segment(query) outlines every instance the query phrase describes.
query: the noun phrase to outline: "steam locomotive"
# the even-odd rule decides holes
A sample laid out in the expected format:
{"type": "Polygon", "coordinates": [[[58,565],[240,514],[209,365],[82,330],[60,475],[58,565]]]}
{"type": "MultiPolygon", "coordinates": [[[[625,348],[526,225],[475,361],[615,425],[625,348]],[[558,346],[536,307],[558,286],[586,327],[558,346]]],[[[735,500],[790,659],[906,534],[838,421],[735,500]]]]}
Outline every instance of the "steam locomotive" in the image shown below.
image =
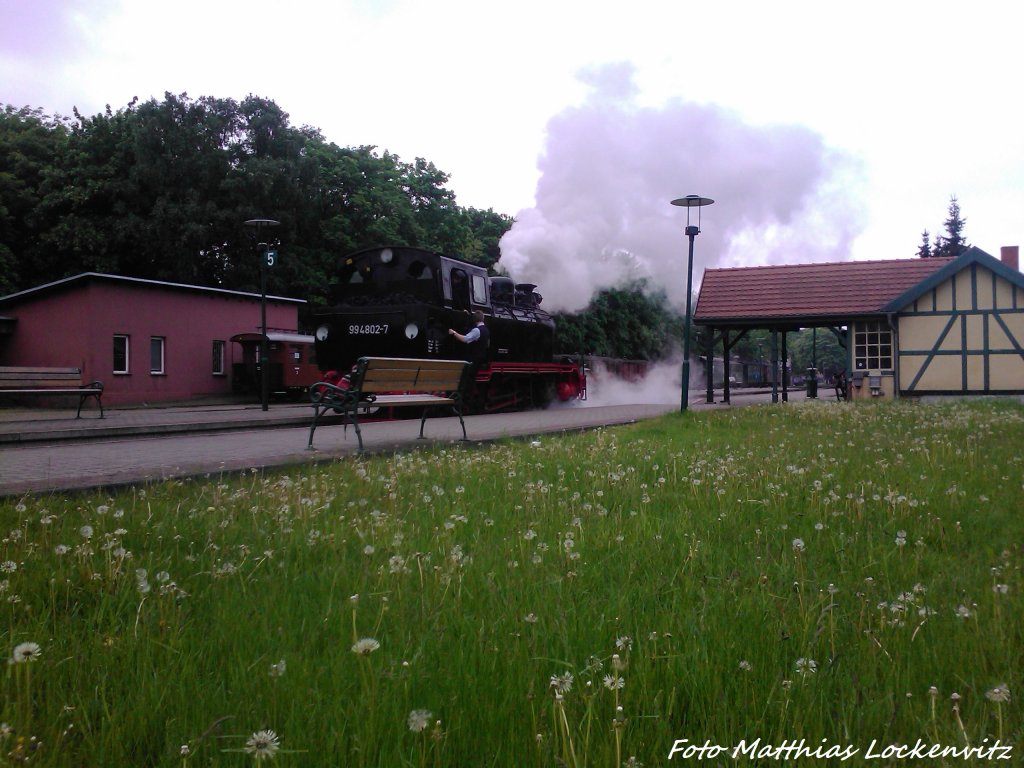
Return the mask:
{"type": "Polygon", "coordinates": [[[395,246],[364,249],[345,258],[330,287],[330,307],[313,312],[316,318],[315,347],[319,369],[345,372],[363,356],[450,359],[467,359],[466,346],[448,334],[449,327],[464,333],[473,326],[470,312],[482,310],[491,335],[487,363],[476,370],[474,391],[466,395],[467,410],[477,413],[540,407],[556,398],[562,401],[586,397],[586,377],[582,365],[570,357],[554,359],[554,323],[549,313],[540,308],[541,298],[533,284],[516,284],[508,277],[489,277],[485,268],[420,248],[395,246]]]}

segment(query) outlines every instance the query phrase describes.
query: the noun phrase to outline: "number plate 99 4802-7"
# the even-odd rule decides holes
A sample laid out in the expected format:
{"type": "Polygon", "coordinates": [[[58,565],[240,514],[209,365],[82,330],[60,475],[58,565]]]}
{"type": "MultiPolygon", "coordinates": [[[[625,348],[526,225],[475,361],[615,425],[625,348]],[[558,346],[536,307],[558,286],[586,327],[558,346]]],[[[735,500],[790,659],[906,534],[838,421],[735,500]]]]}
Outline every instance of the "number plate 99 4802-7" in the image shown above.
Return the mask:
{"type": "Polygon", "coordinates": [[[380,335],[387,334],[389,328],[389,324],[351,324],[347,327],[350,335],[380,335]]]}

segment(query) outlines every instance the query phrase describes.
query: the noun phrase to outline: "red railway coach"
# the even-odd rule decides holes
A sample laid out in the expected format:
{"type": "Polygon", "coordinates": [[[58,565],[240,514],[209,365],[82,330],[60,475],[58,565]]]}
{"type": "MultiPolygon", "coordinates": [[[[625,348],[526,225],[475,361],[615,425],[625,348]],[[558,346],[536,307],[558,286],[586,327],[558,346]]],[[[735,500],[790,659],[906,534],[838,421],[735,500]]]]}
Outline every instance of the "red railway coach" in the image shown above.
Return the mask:
{"type": "MultiPolygon", "coordinates": [[[[316,360],[314,337],[293,332],[267,330],[269,393],[276,395],[301,395],[313,384],[321,380],[322,376],[316,360]]],[[[260,395],[261,389],[261,379],[262,371],[260,358],[262,333],[242,333],[231,336],[231,341],[239,344],[242,349],[242,362],[235,362],[232,367],[232,387],[235,392],[260,395]]]]}

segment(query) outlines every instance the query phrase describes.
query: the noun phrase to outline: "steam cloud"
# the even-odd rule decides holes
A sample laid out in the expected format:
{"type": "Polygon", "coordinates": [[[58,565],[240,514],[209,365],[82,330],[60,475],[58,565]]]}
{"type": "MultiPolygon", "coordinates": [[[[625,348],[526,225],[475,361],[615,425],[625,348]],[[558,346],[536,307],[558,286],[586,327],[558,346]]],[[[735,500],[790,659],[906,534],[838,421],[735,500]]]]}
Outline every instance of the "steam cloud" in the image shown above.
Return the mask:
{"type": "MultiPolygon", "coordinates": [[[[843,260],[849,258],[851,242],[861,230],[858,212],[852,209],[850,187],[857,182],[857,164],[827,148],[818,134],[799,126],[750,126],[723,108],[674,100],[658,108],[637,106],[632,65],[618,63],[581,75],[592,91],[583,105],[569,109],[550,120],[534,208],[519,211],[513,228],[502,238],[500,266],[518,282],[537,283],[549,311],[581,311],[597,291],[636,278],[647,278],[649,286],[662,289],[677,308],[685,303],[686,209],[669,205],[669,201],[691,193],[715,199],[715,205],[700,209],[702,233],[695,245],[693,283],[696,291],[705,267],[843,260]]],[[[693,208],[690,223],[697,224],[698,209],[693,208]]]]}

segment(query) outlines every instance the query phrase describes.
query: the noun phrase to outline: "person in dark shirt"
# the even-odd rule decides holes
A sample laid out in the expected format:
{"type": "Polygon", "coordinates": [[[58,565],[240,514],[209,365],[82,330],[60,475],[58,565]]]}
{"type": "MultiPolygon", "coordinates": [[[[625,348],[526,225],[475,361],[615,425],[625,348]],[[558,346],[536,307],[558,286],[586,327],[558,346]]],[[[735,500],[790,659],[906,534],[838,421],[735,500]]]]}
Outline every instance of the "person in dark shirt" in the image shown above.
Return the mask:
{"type": "Polygon", "coordinates": [[[464,335],[450,328],[448,333],[459,341],[468,345],[469,351],[468,358],[474,371],[487,363],[490,333],[485,323],[483,311],[475,310],[472,315],[476,325],[464,335]]]}

